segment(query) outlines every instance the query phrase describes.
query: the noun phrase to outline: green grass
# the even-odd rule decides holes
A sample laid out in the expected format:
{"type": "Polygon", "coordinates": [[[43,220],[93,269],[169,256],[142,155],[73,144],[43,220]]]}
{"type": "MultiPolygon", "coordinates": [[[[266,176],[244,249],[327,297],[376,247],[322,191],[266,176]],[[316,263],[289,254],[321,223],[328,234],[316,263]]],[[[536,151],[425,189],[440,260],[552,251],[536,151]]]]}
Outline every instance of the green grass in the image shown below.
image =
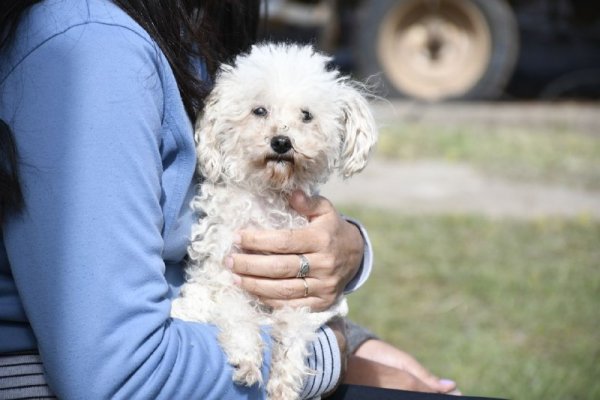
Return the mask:
{"type": "MultiPolygon", "coordinates": [[[[587,218],[571,219],[554,218],[530,220],[491,219],[474,215],[408,215],[399,213],[346,206],[342,211],[357,218],[366,225],[375,247],[375,270],[365,287],[350,297],[351,317],[376,331],[382,337],[415,355],[424,365],[438,375],[456,380],[464,394],[532,400],[543,399],[600,399],[600,221],[587,218]]],[[[407,122],[382,130],[376,156],[406,161],[434,160],[467,164],[490,175],[505,179],[556,184],[567,188],[600,189],[600,136],[560,127],[516,129],[500,125],[485,126],[466,124],[443,125],[430,122],[407,122]]]]}
{"type": "Polygon", "coordinates": [[[540,181],[590,189],[600,189],[600,136],[578,132],[562,127],[532,130],[521,130],[503,126],[482,126],[463,124],[443,126],[438,124],[409,122],[382,129],[377,154],[382,157],[411,161],[421,159],[440,159],[452,162],[463,162],[468,163],[490,174],[507,178],[529,181],[540,181]]]}
{"type": "Polygon", "coordinates": [[[366,226],[373,241],[376,255],[375,269],[366,286],[350,297],[351,317],[376,331],[382,337],[408,351],[436,374],[456,380],[464,394],[533,400],[538,399],[600,399],[600,222],[587,219],[569,220],[547,219],[532,221],[494,220],[473,216],[404,216],[388,212],[345,207],[344,212],[361,220],[366,226]]]}

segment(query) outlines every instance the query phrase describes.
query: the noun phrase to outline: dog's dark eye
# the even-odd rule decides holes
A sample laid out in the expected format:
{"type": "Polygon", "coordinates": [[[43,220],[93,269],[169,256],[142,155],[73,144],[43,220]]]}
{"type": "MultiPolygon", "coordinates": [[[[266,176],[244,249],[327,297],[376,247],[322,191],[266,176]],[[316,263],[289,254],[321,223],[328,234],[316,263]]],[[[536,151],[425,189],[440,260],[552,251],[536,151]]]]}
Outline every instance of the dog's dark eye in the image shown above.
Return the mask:
{"type": "Polygon", "coordinates": [[[302,121],[306,123],[311,122],[313,119],[313,115],[307,110],[301,110],[302,114],[302,121]]]}
{"type": "Polygon", "coordinates": [[[267,116],[268,112],[266,108],[262,107],[257,107],[253,109],[252,112],[255,116],[263,117],[267,116]]]}

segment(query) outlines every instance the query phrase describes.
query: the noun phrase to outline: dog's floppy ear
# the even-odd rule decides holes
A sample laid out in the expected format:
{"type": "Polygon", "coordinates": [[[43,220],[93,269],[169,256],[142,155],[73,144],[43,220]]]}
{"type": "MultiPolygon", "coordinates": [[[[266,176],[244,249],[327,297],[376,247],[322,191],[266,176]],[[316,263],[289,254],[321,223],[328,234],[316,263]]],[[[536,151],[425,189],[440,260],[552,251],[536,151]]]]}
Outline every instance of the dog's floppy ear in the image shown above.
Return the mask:
{"type": "Polygon", "coordinates": [[[212,182],[218,182],[222,169],[222,156],[218,145],[217,134],[220,127],[218,121],[219,109],[218,94],[214,92],[208,97],[203,114],[196,124],[195,131],[195,135],[196,149],[198,157],[198,171],[203,177],[212,182]]]}
{"type": "Polygon", "coordinates": [[[377,129],[375,121],[369,107],[368,103],[361,93],[350,85],[346,85],[344,89],[343,104],[342,106],[344,114],[344,126],[343,141],[340,160],[340,170],[339,172],[342,177],[347,178],[360,171],[366,166],[369,154],[377,140],[377,129]]]}

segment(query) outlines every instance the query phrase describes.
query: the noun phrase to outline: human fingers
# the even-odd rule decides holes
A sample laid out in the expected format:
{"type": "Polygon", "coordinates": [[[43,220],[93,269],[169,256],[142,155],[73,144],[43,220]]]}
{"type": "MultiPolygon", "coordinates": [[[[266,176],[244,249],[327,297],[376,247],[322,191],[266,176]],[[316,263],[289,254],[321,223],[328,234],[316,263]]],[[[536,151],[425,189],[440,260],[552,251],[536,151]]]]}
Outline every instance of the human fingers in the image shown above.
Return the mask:
{"type": "Polygon", "coordinates": [[[339,286],[340,282],[329,262],[327,258],[318,254],[296,255],[264,255],[235,253],[225,258],[225,266],[235,274],[235,279],[242,288],[256,296],[265,304],[274,308],[280,308],[287,306],[295,308],[300,307],[309,307],[313,311],[323,311],[330,307],[337,299],[340,291],[339,286]],[[302,267],[305,281],[298,277],[302,267]]]}
{"type": "Polygon", "coordinates": [[[284,306],[297,307],[309,307],[314,311],[321,311],[329,307],[335,300],[336,292],[335,288],[328,287],[327,283],[321,280],[311,278],[277,279],[267,279],[241,275],[234,275],[234,282],[242,288],[260,299],[265,304],[275,308],[279,308],[284,306]]]}
{"type": "Polygon", "coordinates": [[[365,358],[399,369],[405,370],[438,392],[447,393],[457,390],[455,382],[447,379],[440,379],[430,372],[411,355],[386,342],[376,339],[372,339],[364,342],[356,351],[356,355],[365,358]]]}
{"type": "Polygon", "coordinates": [[[225,259],[225,266],[237,274],[273,279],[295,278],[299,276],[300,270],[304,262],[308,263],[308,268],[304,267],[304,276],[319,277],[326,274],[322,273],[322,269],[329,270],[327,264],[321,261],[319,255],[307,254],[299,255],[295,254],[287,255],[271,255],[253,254],[237,253],[229,256],[225,259]]]}
{"type": "Polygon", "coordinates": [[[322,233],[317,230],[308,228],[272,230],[240,230],[234,239],[234,243],[239,247],[247,251],[263,253],[280,254],[304,254],[317,252],[322,247],[321,243],[325,240],[322,233]]]}
{"type": "Polygon", "coordinates": [[[261,299],[262,303],[274,309],[279,309],[285,307],[295,308],[293,309],[299,308],[308,307],[311,312],[319,312],[327,310],[330,307],[331,303],[319,297],[313,296],[305,298],[287,300],[265,299],[261,299]]]}
{"type": "Polygon", "coordinates": [[[315,196],[309,197],[302,191],[296,190],[292,192],[289,198],[289,203],[291,207],[301,214],[307,217],[309,221],[319,216],[334,212],[337,212],[331,202],[322,196],[315,196]]]}
{"type": "MultiPolygon", "coordinates": [[[[321,280],[327,286],[318,286],[314,288],[317,297],[328,302],[332,305],[351,279],[355,276],[363,258],[364,242],[362,235],[356,226],[342,218],[328,200],[321,197],[309,198],[301,192],[294,192],[290,200],[299,211],[306,214],[310,223],[305,227],[297,229],[271,230],[243,230],[238,232],[234,240],[237,247],[246,250],[242,253],[268,254],[272,257],[302,254],[310,258],[310,277],[321,280]],[[335,294],[320,290],[325,288],[335,288],[335,294]]],[[[276,278],[272,272],[267,272],[266,259],[258,260],[261,264],[255,266],[256,270],[252,272],[252,258],[242,258],[235,256],[232,268],[237,271],[236,260],[242,260],[246,264],[239,266],[242,270],[241,274],[253,275],[257,277],[276,278]]],[[[293,258],[288,257],[271,261],[280,263],[275,271],[279,271],[280,276],[292,277],[291,273],[295,268],[293,258]]],[[[266,295],[265,299],[280,300],[266,295]]]]}
{"type": "Polygon", "coordinates": [[[410,373],[438,392],[443,393],[449,393],[458,389],[454,381],[447,379],[440,379],[428,370],[414,358],[405,352],[405,358],[403,362],[404,366],[404,370],[410,373]]]}
{"type": "Polygon", "coordinates": [[[319,247],[315,252],[325,256],[331,261],[327,273],[331,276],[335,276],[338,281],[338,288],[340,292],[356,274],[363,258],[365,244],[362,234],[356,225],[345,220],[337,211],[329,200],[321,196],[308,197],[302,191],[294,191],[290,197],[290,205],[300,213],[306,215],[310,222],[309,226],[313,229],[310,233],[319,233],[319,247]]]}
{"type": "MultiPolygon", "coordinates": [[[[322,284],[310,286],[316,297],[327,302],[330,307],[343,291],[348,282],[356,275],[356,271],[360,265],[364,245],[361,234],[353,224],[342,228],[341,232],[333,231],[319,227],[311,227],[295,230],[267,231],[249,231],[241,232],[240,239],[242,244],[237,246],[246,249],[244,253],[233,254],[226,262],[234,272],[244,276],[251,276],[267,280],[292,278],[296,276],[300,268],[300,255],[304,256],[308,262],[310,271],[306,276],[318,280],[322,284]],[[259,253],[264,254],[248,254],[248,252],[259,253]]],[[[255,294],[265,301],[271,299],[277,300],[281,298],[268,294],[255,294]]],[[[324,309],[328,308],[314,305],[312,309],[324,309]]],[[[350,224],[342,220],[343,225],[350,224]]],[[[250,293],[254,289],[249,288],[250,293]]]]}

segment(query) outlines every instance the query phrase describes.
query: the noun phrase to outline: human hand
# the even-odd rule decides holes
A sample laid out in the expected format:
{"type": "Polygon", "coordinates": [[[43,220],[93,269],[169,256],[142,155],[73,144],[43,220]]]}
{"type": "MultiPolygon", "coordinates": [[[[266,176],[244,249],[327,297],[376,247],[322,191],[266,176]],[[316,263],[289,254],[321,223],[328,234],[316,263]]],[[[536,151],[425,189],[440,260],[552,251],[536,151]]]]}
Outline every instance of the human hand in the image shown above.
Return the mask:
{"type": "Polygon", "coordinates": [[[237,246],[246,251],[257,254],[236,253],[226,258],[225,265],[236,274],[236,283],[249,292],[257,296],[267,305],[277,308],[287,305],[293,307],[309,306],[313,311],[321,311],[330,307],[342,293],[348,282],[355,276],[363,257],[364,241],[357,227],[343,219],[328,200],[320,196],[310,198],[300,191],[294,191],[289,199],[291,207],[308,219],[309,223],[307,227],[290,230],[241,230],[235,241],[237,246]],[[305,296],[305,286],[303,280],[296,278],[300,264],[299,254],[303,254],[310,263],[310,271],[305,279],[309,295],[305,296]]]}
{"type": "Polygon", "coordinates": [[[348,360],[345,383],[394,389],[451,394],[460,394],[455,382],[445,379],[440,379],[434,376],[409,354],[381,340],[371,339],[363,343],[348,360]]]}

